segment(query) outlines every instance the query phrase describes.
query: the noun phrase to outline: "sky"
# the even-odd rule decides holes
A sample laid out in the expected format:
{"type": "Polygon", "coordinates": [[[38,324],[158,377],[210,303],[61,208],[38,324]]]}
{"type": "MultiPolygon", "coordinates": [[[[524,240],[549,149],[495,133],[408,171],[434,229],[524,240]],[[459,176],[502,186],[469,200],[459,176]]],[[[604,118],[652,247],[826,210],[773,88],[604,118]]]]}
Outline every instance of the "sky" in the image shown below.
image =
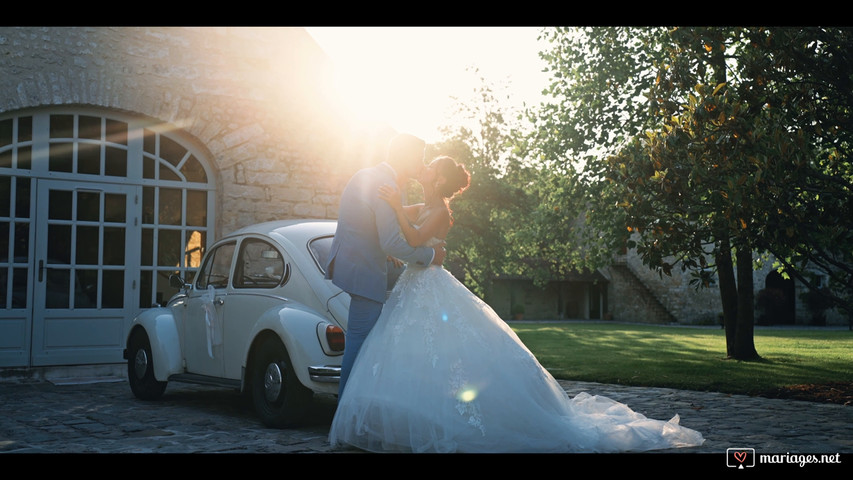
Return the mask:
{"type": "Polygon", "coordinates": [[[332,60],[335,70],[335,81],[341,100],[357,121],[366,125],[387,124],[399,131],[413,133],[431,143],[439,140],[439,127],[448,123],[447,119],[454,106],[452,98],[469,99],[480,82],[480,76],[497,85],[508,84],[511,105],[536,104],[541,100],[541,92],[548,82],[543,71],[545,63],[537,56],[543,45],[536,40],[540,29],[533,27],[308,27],[308,32],[332,60]]]}

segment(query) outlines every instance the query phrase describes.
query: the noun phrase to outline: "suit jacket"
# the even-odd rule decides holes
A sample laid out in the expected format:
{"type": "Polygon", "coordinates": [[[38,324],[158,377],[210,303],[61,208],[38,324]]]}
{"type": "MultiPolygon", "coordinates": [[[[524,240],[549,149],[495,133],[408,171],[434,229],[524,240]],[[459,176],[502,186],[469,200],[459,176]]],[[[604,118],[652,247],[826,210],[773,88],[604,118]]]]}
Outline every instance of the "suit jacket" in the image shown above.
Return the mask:
{"type": "Polygon", "coordinates": [[[326,267],[326,278],[348,293],[365,297],[381,303],[385,302],[386,292],[389,282],[388,277],[387,256],[391,255],[408,263],[426,267],[432,262],[434,249],[426,247],[410,247],[403,236],[394,212],[390,205],[378,196],[378,188],[384,184],[395,185],[395,175],[393,170],[387,163],[357,171],[345,188],[341,198],[337,228],[326,267]]]}

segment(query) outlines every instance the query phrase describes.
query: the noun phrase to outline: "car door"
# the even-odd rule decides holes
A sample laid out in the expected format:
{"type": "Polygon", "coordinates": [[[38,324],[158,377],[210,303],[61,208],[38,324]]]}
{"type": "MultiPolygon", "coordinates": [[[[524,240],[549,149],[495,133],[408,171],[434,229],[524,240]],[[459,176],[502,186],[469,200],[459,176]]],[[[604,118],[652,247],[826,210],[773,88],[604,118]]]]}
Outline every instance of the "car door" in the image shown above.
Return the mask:
{"type": "Polygon", "coordinates": [[[242,239],[234,266],[234,273],[227,295],[220,306],[225,312],[224,334],[225,342],[225,377],[231,379],[241,379],[242,367],[255,325],[265,312],[285,303],[282,286],[287,284],[291,275],[291,264],[277,247],[265,239],[250,236],[242,239]]]}
{"type": "Polygon", "coordinates": [[[223,377],[225,361],[224,346],[224,332],[225,312],[223,306],[226,300],[236,245],[236,241],[231,241],[215,246],[208,254],[186,300],[186,313],[183,326],[183,342],[187,373],[218,377],[223,377]]]}

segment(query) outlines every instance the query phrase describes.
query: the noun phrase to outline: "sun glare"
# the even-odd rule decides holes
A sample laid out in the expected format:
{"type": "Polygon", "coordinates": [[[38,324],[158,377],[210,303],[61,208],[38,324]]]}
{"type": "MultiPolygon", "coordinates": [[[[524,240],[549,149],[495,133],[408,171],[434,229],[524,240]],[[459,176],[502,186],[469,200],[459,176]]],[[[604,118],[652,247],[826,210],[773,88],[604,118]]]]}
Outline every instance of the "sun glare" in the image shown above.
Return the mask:
{"type": "Polygon", "coordinates": [[[541,78],[536,41],[537,30],[533,28],[387,27],[323,27],[306,29],[330,57],[335,66],[335,84],[345,112],[363,127],[389,125],[399,131],[407,131],[431,141],[437,141],[439,128],[448,123],[455,105],[452,97],[468,99],[479,84],[479,75],[499,82],[504,77],[512,77],[513,90],[527,101],[532,91],[539,95],[543,84],[531,87],[530,80],[541,78]]]}

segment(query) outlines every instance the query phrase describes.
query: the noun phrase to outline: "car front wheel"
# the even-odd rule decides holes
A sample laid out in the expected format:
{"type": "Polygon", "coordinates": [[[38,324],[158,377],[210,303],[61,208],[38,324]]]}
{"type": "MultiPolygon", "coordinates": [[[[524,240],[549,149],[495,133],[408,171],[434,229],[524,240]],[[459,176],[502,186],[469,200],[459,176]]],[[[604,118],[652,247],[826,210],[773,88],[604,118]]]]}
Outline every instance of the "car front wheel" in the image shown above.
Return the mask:
{"type": "Polygon", "coordinates": [[[165,390],[167,382],[158,381],[154,376],[153,367],[153,358],[149,340],[147,335],[144,331],[139,330],[132,335],[128,345],[128,377],[131,389],[135,396],[140,399],[147,400],[153,400],[159,398],[165,390]]]}
{"type": "Polygon", "coordinates": [[[285,348],[277,338],[268,338],[260,345],[253,363],[252,374],[252,398],[255,409],[265,425],[275,428],[286,428],[300,423],[304,418],[311,403],[313,393],[299,382],[285,348]]]}

